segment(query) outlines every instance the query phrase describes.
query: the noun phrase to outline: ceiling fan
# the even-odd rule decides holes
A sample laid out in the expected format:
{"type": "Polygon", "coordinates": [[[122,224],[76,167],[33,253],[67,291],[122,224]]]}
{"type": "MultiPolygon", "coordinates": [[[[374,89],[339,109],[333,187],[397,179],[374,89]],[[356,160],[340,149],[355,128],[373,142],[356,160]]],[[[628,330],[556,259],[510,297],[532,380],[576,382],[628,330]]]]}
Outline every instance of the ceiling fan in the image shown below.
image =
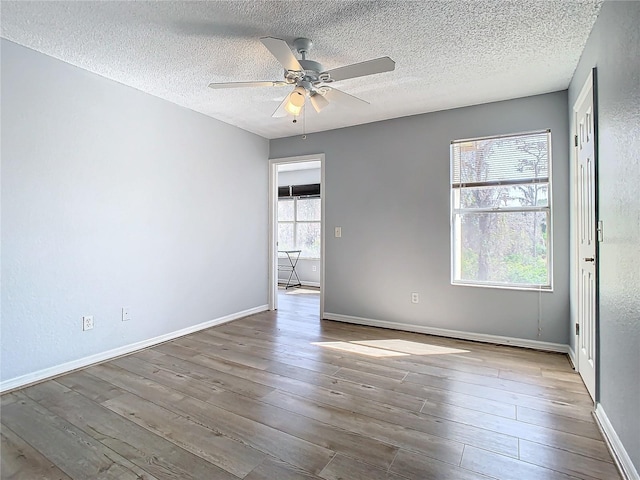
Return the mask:
{"type": "Polygon", "coordinates": [[[346,106],[357,106],[369,104],[368,102],[329,86],[332,82],[390,71],[395,69],[395,63],[390,57],[383,57],[325,71],[321,64],[306,58],[312,46],[311,40],[304,38],[295,39],[292,46],[302,58],[297,60],[287,42],[281,39],[270,37],[264,37],[260,39],[263,44],[284,68],[284,80],[239,82],[210,83],[209,87],[214,89],[247,87],[282,86],[294,86],[293,90],[282,102],[271,117],[283,117],[289,114],[296,116],[300,115],[307,99],[318,113],[331,102],[341,103],[346,106]]]}

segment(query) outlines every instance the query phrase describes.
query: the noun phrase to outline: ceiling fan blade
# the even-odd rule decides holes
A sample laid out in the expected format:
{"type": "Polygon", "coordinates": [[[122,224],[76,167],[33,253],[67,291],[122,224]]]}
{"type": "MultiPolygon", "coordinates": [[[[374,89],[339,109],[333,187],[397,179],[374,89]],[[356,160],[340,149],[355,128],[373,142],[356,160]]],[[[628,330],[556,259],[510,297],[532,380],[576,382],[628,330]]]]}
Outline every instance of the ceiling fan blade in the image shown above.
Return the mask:
{"type": "Polygon", "coordinates": [[[330,80],[336,81],[364,76],[374,74],[392,71],[395,69],[395,63],[390,57],[383,57],[359,63],[336,68],[322,73],[325,74],[329,74],[330,80]]]}
{"type": "Polygon", "coordinates": [[[262,37],[260,40],[276,59],[281,63],[285,70],[298,71],[304,70],[290,48],[286,41],[271,37],[262,37]]]}
{"type": "Polygon", "coordinates": [[[323,95],[319,94],[314,94],[309,97],[311,103],[314,108],[318,113],[325,107],[329,104],[329,100],[326,99],[323,95]]]}
{"type": "Polygon", "coordinates": [[[357,97],[351,95],[339,90],[332,88],[327,87],[327,92],[323,94],[326,101],[338,103],[344,106],[357,108],[366,105],[370,103],[357,97]]]}
{"type": "Polygon", "coordinates": [[[279,105],[272,115],[272,118],[279,118],[284,117],[288,115],[288,113],[285,108],[285,105],[288,103],[289,99],[290,93],[288,93],[283,100],[279,105]]]}
{"type": "Polygon", "coordinates": [[[286,86],[290,84],[284,81],[254,81],[252,82],[233,82],[211,83],[207,87],[214,89],[233,88],[254,87],[286,86]]]}

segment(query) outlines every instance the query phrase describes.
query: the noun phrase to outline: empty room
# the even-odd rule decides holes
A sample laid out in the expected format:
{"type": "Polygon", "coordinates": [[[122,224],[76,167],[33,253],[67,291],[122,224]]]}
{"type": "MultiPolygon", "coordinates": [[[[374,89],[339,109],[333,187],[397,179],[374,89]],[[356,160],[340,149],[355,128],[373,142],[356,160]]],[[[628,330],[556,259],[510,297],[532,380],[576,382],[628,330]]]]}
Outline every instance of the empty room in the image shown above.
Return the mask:
{"type": "Polygon", "coordinates": [[[0,1],[0,239],[0,475],[2,479],[441,480],[640,479],[640,154],[640,2],[615,0],[339,1],[0,1]]]}

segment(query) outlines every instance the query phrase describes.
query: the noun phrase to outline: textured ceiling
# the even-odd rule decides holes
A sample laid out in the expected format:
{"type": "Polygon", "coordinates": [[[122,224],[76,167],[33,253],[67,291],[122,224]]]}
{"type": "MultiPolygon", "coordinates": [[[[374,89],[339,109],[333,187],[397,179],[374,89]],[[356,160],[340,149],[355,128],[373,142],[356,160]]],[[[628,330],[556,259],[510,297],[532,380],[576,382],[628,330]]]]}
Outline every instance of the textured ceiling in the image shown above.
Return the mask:
{"type": "Polygon", "coordinates": [[[305,2],[255,1],[160,2],[134,1],[1,1],[1,37],[270,139],[308,133],[410,115],[566,89],[601,5],[600,0],[430,1],[329,1],[305,2]],[[282,80],[283,70],[258,39],[264,36],[280,37],[290,43],[299,36],[312,38],[314,46],[307,58],[318,61],[327,69],[389,55],[396,63],[396,71],[334,83],[335,87],[370,102],[369,106],[352,110],[333,103],[319,114],[309,108],[296,125],[290,118],[270,118],[291,87],[213,90],[206,87],[211,82],[258,80],[282,80]]]}

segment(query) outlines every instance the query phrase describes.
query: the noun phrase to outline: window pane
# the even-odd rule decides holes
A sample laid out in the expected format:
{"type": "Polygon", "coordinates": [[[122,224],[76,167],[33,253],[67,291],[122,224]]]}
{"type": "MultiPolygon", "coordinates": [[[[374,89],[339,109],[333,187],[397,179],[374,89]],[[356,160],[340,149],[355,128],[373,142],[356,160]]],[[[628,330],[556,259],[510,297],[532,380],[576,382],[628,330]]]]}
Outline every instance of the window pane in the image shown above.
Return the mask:
{"type": "Polygon", "coordinates": [[[320,258],[320,223],[296,223],[297,249],[302,250],[301,257],[320,258]]]}
{"type": "Polygon", "coordinates": [[[301,198],[297,200],[297,221],[320,221],[321,217],[320,213],[321,207],[321,198],[301,198]]]}
{"type": "Polygon", "coordinates": [[[538,285],[549,286],[548,237],[548,212],[528,212],[468,213],[454,215],[454,280],[482,283],[520,285],[525,286],[538,285]]]}
{"type": "Polygon", "coordinates": [[[294,199],[278,200],[278,221],[294,221],[294,199]]]}
{"type": "Polygon", "coordinates": [[[453,143],[451,152],[452,156],[452,180],[454,184],[484,182],[507,181],[536,178],[549,178],[549,157],[550,135],[547,131],[508,137],[481,139],[453,143]]]}
{"type": "Polygon", "coordinates": [[[294,223],[278,223],[278,250],[293,250],[295,249],[293,232],[294,233],[294,223]]]}
{"type": "Polygon", "coordinates": [[[454,190],[454,208],[470,209],[477,208],[523,207],[544,207],[548,206],[548,183],[543,183],[539,184],[528,184],[504,186],[461,188],[454,190]]]}

